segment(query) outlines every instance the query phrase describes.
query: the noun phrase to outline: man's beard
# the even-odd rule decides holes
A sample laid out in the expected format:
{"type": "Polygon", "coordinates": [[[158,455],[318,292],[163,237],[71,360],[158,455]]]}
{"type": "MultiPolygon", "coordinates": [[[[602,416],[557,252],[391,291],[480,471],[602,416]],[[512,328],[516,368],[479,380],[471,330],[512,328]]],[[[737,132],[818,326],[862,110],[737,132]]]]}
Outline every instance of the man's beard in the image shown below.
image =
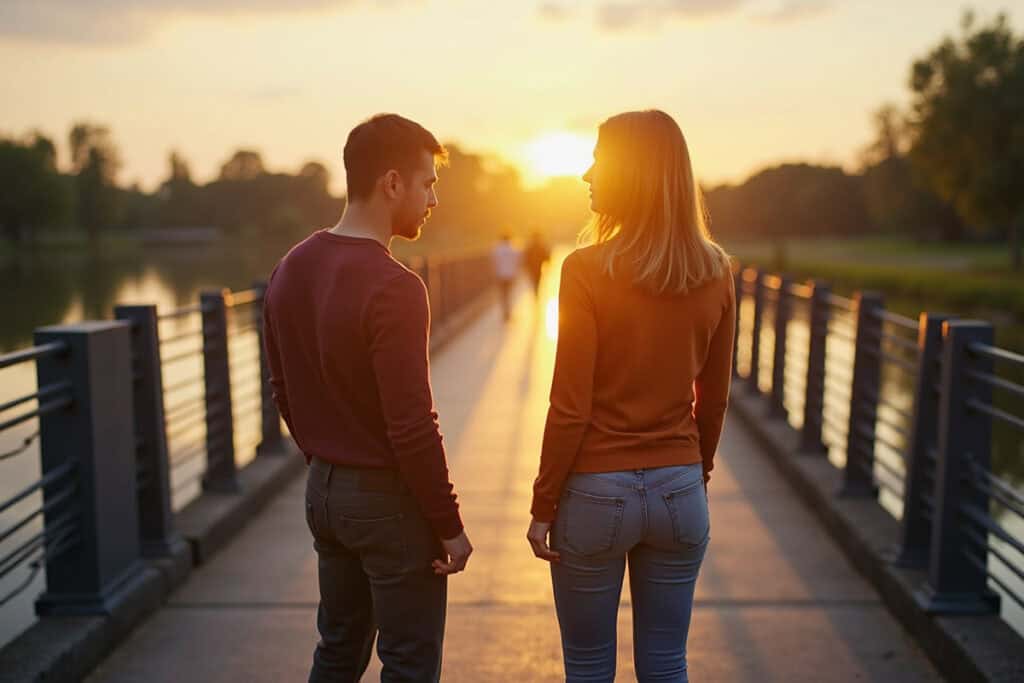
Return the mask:
{"type": "Polygon", "coordinates": [[[401,237],[408,240],[413,241],[419,238],[421,234],[422,227],[426,219],[426,215],[421,214],[415,218],[403,223],[397,233],[401,237]]]}

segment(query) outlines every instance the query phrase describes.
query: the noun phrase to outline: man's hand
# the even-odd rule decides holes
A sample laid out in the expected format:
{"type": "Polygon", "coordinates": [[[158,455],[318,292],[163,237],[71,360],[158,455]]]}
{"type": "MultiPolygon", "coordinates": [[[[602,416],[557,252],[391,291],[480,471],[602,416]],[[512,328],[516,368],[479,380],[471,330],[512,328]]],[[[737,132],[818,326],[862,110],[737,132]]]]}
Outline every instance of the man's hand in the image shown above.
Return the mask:
{"type": "Polygon", "coordinates": [[[435,575],[450,575],[464,570],[469,557],[473,553],[473,548],[464,530],[456,537],[448,540],[442,539],[441,543],[448,558],[447,562],[437,559],[432,562],[435,575]]]}
{"type": "Polygon", "coordinates": [[[548,544],[548,537],[551,527],[551,523],[532,520],[527,533],[527,538],[536,557],[551,562],[557,562],[561,559],[559,553],[551,550],[548,544]]]}

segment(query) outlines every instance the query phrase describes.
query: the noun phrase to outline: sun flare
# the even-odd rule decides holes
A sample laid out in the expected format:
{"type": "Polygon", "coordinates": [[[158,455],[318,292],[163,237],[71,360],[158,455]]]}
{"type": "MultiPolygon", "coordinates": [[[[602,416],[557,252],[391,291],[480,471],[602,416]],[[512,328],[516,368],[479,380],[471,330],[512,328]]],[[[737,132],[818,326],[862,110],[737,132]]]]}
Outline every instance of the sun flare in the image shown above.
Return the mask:
{"type": "Polygon", "coordinates": [[[592,162],[593,139],[576,133],[562,131],[544,134],[528,143],[524,149],[524,156],[530,172],[541,178],[549,178],[557,176],[578,176],[583,174],[592,162]]]}

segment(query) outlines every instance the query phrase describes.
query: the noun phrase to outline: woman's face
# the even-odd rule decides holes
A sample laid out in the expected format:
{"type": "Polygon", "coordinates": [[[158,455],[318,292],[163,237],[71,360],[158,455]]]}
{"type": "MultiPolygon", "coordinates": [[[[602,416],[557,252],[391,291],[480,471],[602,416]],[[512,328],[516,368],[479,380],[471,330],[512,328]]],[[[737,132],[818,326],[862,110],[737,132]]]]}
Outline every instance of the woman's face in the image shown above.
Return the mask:
{"type": "Polygon", "coordinates": [[[609,164],[599,140],[593,152],[593,162],[587,171],[583,174],[582,179],[590,185],[590,207],[593,212],[611,214],[611,181],[609,164]]]}

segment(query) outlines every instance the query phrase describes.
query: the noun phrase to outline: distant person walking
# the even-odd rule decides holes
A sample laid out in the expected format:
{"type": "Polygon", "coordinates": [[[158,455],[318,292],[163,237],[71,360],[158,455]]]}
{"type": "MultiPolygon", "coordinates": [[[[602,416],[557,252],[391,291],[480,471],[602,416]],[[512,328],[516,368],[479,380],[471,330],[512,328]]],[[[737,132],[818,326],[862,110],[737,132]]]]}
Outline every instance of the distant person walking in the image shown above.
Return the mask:
{"type": "Polygon", "coordinates": [[[461,521],[442,446],[428,375],[429,310],[426,290],[420,278],[392,257],[389,246],[394,235],[415,240],[436,202],[436,165],[447,153],[434,136],[418,124],[392,113],[367,119],[350,132],[344,150],[349,204],[337,225],[318,231],[291,249],[274,270],[267,289],[264,326],[275,401],[309,466],[305,503],[306,516],[318,558],[320,598],[317,623],[321,638],[314,652],[310,682],[357,682],[367,668],[375,635],[385,681],[439,681],[445,623],[447,575],[463,570],[472,551],[461,521]]]}
{"type": "Polygon", "coordinates": [[[539,232],[533,232],[530,240],[524,251],[524,264],[534,289],[535,297],[539,295],[539,286],[545,264],[550,260],[550,249],[539,232]]]}
{"type": "Polygon", "coordinates": [[[519,272],[520,265],[520,253],[511,243],[509,234],[503,233],[494,247],[492,253],[492,258],[499,291],[501,307],[504,321],[508,321],[511,316],[511,300],[512,290],[519,272]]]}
{"type": "Polygon", "coordinates": [[[628,561],[632,599],[635,671],[640,681],[687,681],[686,648],[695,584],[710,536],[706,491],[727,405],[736,309],[728,255],[709,237],[700,190],[695,181],[685,140],[675,121],[662,111],[641,111],[616,115],[600,125],[593,164],[582,178],[590,184],[594,244],[570,254],[562,266],[559,302],[559,328],[551,398],[527,536],[536,556],[550,562],[567,681],[613,681],[616,668],[616,623],[625,567],[628,561]]]}

